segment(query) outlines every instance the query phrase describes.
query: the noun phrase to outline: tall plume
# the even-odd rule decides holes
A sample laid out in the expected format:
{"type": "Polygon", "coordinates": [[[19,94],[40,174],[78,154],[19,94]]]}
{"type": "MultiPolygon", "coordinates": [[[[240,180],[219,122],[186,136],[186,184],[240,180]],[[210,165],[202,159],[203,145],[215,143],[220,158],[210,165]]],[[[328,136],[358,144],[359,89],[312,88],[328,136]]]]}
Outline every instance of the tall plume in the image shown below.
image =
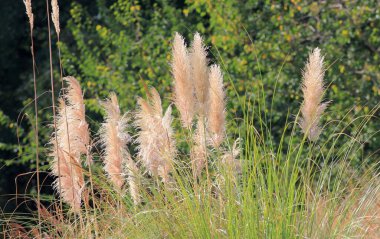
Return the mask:
{"type": "Polygon", "coordinates": [[[220,146],[223,141],[225,134],[225,95],[223,85],[223,77],[219,65],[212,65],[210,69],[209,78],[210,83],[209,94],[209,107],[207,116],[208,120],[207,124],[208,126],[208,130],[210,134],[210,143],[216,148],[220,146]]]}
{"type": "Polygon", "coordinates": [[[324,92],[324,84],[323,80],[325,71],[323,64],[323,58],[320,54],[320,48],[315,48],[310,54],[303,73],[303,79],[302,88],[304,100],[301,109],[302,116],[300,121],[300,125],[303,131],[311,142],[317,140],[321,132],[319,125],[319,121],[321,116],[327,107],[328,103],[322,103],[322,100],[324,92]]]}
{"type": "Polygon", "coordinates": [[[129,155],[125,167],[126,165],[126,170],[128,178],[129,190],[133,201],[135,205],[139,204],[141,202],[140,191],[140,184],[141,186],[140,180],[140,176],[139,171],[135,163],[129,155]]]}
{"type": "Polygon", "coordinates": [[[30,25],[30,29],[33,30],[34,24],[34,16],[32,11],[32,7],[31,0],[25,0],[22,2],[24,2],[26,9],[26,13],[28,17],[30,25]]]}
{"type": "Polygon", "coordinates": [[[184,39],[180,34],[176,33],[173,44],[172,55],[172,72],[174,80],[174,102],[180,113],[183,127],[191,128],[192,122],[195,112],[195,107],[194,88],[193,84],[191,80],[190,69],[190,63],[189,58],[184,39]]]}
{"type": "Polygon", "coordinates": [[[90,138],[88,125],[85,118],[85,106],[82,91],[79,83],[73,76],[68,76],[63,79],[68,83],[67,92],[65,92],[64,97],[67,103],[67,110],[66,110],[68,121],[68,125],[70,137],[70,143],[74,146],[71,146],[71,150],[75,153],[86,154],[88,153],[88,148],[90,144],[90,138]]]}
{"type": "Polygon", "coordinates": [[[209,90],[208,69],[208,65],[207,54],[206,49],[203,43],[203,39],[201,37],[199,33],[195,33],[190,53],[191,71],[191,75],[195,88],[195,93],[197,101],[197,111],[201,117],[204,117],[207,111],[209,90]]]}
{"type": "Polygon", "coordinates": [[[201,174],[203,169],[205,168],[207,161],[207,137],[205,127],[204,118],[198,118],[197,127],[195,133],[193,137],[194,144],[191,149],[191,164],[194,178],[198,178],[201,174]]]}
{"type": "Polygon", "coordinates": [[[162,109],[160,96],[156,90],[152,87],[147,101],[139,97],[138,101],[139,109],[136,115],[136,119],[135,123],[139,130],[137,141],[139,144],[138,150],[139,148],[138,156],[151,175],[155,177],[159,176],[165,184],[171,179],[169,174],[172,169],[176,152],[175,141],[173,135],[173,131],[171,127],[172,118],[171,114],[172,110],[170,105],[164,115],[162,109]]]}
{"type": "Polygon", "coordinates": [[[55,139],[54,132],[50,142],[52,151],[50,155],[54,158],[52,165],[52,174],[58,177],[54,182],[54,186],[60,194],[61,198],[70,205],[73,210],[77,212],[80,210],[81,199],[81,195],[84,184],[84,179],[80,159],[80,153],[72,151],[72,146],[73,146],[71,134],[68,133],[72,127],[67,127],[73,120],[67,116],[67,112],[73,111],[66,104],[62,97],[59,101],[59,107],[57,116],[57,142],[55,139]]]}
{"type": "Polygon", "coordinates": [[[127,123],[128,121],[126,115],[121,115],[117,98],[115,93],[111,93],[109,99],[102,103],[103,106],[106,113],[105,117],[105,121],[102,125],[100,131],[100,136],[102,144],[104,147],[104,169],[107,174],[109,178],[116,188],[116,189],[120,191],[124,183],[123,166],[130,157],[127,146],[131,138],[127,131],[127,123]]]}
{"type": "Polygon", "coordinates": [[[59,178],[57,178],[54,184],[56,189],[60,192],[62,199],[70,205],[74,211],[80,211],[81,196],[84,185],[84,179],[81,160],[81,156],[87,154],[90,140],[88,125],[85,119],[85,108],[81,89],[78,81],[73,77],[66,77],[65,81],[69,84],[63,95],[59,101],[60,105],[58,110],[57,119],[57,127],[56,134],[57,140],[56,142],[54,133],[50,142],[52,146],[51,155],[54,159],[52,166],[52,173],[59,178]]]}
{"type": "Polygon", "coordinates": [[[58,0],[51,0],[52,10],[52,19],[57,35],[61,34],[60,33],[60,26],[59,15],[59,11],[58,0]]]}

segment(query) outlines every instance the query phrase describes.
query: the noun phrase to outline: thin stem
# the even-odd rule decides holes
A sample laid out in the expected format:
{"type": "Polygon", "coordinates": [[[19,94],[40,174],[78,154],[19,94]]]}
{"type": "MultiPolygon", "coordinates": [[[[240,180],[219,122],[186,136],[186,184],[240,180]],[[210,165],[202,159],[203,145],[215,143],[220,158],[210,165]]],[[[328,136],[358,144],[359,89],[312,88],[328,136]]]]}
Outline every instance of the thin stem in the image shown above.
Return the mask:
{"type": "MultiPolygon", "coordinates": [[[[48,35],[49,55],[50,69],[51,89],[52,108],[53,114],[53,119],[54,133],[56,148],[57,153],[58,151],[58,144],[57,133],[56,112],[55,102],[54,83],[53,73],[52,56],[51,36],[50,23],[50,17],[49,4],[48,0],[46,0],[47,21],[48,23],[48,35]]],[[[58,174],[59,194],[61,195],[61,183],[60,162],[60,157],[57,157],[58,165],[58,174]]],[[[60,210],[61,212],[63,208],[62,201],[61,197],[60,198],[60,210]]]]}
{"type": "MultiPolygon", "coordinates": [[[[89,168],[89,174],[90,182],[91,192],[94,208],[94,220],[95,232],[95,236],[97,236],[98,226],[96,219],[97,219],[96,209],[95,198],[92,174],[92,170],[91,168],[92,164],[90,160],[90,153],[91,149],[89,146],[86,155],[87,160],[87,164],[89,168]]],[[[90,144],[91,146],[91,143],[90,144]]]]}
{"type": "MultiPolygon", "coordinates": [[[[36,167],[37,187],[37,198],[38,208],[40,204],[40,188],[39,167],[39,135],[38,118],[37,89],[35,65],[34,45],[33,34],[33,29],[31,25],[30,30],[31,50],[33,69],[33,74],[34,94],[34,100],[35,120],[35,134],[36,154],[36,167]]],[[[38,210],[39,234],[40,236],[42,232],[41,227],[41,217],[40,210],[38,210]]]]}

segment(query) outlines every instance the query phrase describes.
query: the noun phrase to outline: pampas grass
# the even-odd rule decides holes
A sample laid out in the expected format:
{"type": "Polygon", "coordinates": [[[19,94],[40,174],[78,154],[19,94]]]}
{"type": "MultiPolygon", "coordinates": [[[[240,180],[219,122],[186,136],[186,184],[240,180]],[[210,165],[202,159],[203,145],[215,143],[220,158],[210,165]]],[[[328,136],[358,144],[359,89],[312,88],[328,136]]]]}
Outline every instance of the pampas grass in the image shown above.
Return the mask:
{"type": "MultiPolygon", "coordinates": [[[[60,210],[52,214],[53,208],[39,210],[43,219],[35,223],[43,228],[38,232],[32,228],[30,233],[20,224],[9,223],[9,235],[60,238],[290,238],[340,238],[367,237],[378,214],[367,212],[377,209],[379,187],[378,176],[372,168],[366,168],[356,171],[350,166],[351,158],[361,157],[362,144],[358,142],[358,136],[343,138],[341,132],[333,132],[326,144],[304,146],[305,139],[316,140],[320,132],[319,119],[326,106],[322,101],[323,93],[323,59],[318,48],[311,53],[305,68],[303,85],[304,101],[301,110],[302,117],[301,126],[306,136],[299,135],[297,121],[286,121],[282,137],[277,141],[263,135],[272,133],[270,127],[257,127],[255,120],[265,126],[270,125],[263,109],[252,112],[252,108],[262,106],[262,99],[253,99],[242,105],[243,119],[231,136],[226,129],[225,93],[223,86],[223,75],[219,66],[214,65],[207,69],[207,55],[200,36],[196,34],[192,46],[190,62],[183,37],[176,33],[173,49],[174,102],[180,113],[179,123],[188,129],[174,133],[171,104],[164,112],[160,94],[153,88],[148,90],[146,99],[138,97],[136,110],[132,119],[137,132],[130,136],[127,130],[127,118],[121,112],[116,95],[111,93],[109,98],[102,103],[105,111],[105,119],[99,132],[103,153],[94,154],[94,162],[90,166],[82,163],[83,156],[90,157],[90,141],[89,127],[85,119],[85,109],[82,92],[78,81],[71,76],[64,79],[68,85],[63,91],[57,116],[53,120],[57,122],[51,141],[52,172],[56,177],[55,186],[64,202],[68,203],[75,214],[60,210]],[[91,200],[89,196],[87,169],[96,171],[91,200]],[[190,80],[196,74],[207,80],[196,83],[190,80]],[[96,161],[104,162],[105,178],[102,173],[101,164],[96,161]],[[131,155],[127,147],[130,141],[138,145],[131,144],[131,155]],[[334,151],[338,140],[341,150],[334,151]],[[207,180],[201,175],[206,167],[207,180]],[[129,195],[123,188],[129,186],[129,195]],[[239,139],[230,144],[238,134],[239,139]],[[209,75],[204,78],[204,69],[209,75]],[[196,124],[193,132],[193,120],[196,124]]],[[[371,119],[377,108],[358,123],[361,128],[371,119]]],[[[29,220],[27,228],[32,227],[34,220],[29,220]]],[[[347,127],[356,126],[357,122],[351,122],[347,127]]]]}
{"type": "Polygon", "coordinates": [[[201,175],[202,171],[207,165],[207,137],[206,132],[205,123],[203,118],[199,118],[197,123],[197,127],[195,132],[193,136],[194,145],[192,145],[190,159],[191,157],[191,162],[193,174],[194,179],[199,178],[201,175]]]}
{"type": "Polygon", "coordinates": [[[134,204],[137,205],[141,202],[141,197],[140,193],[141,189],[140,172],[136,164],[133,160],[129,154],[125,167],[125,171],[127,172],[129,189],[130,194],[134,204]]]}
{"type": "Polygon", "coordinates": [[[102,145],[104,146],[104,169],[108,176],[111,182],[115,185],[116,189],[120,191],[124,183],[123,166],[130,157],[127,146],[131,139],[126,129],[128,120],[126,115],[121,115],[117,98],[115,93],[111,93],[109,99],[102,103],[104,109],[106,113],[105,120],[100,130],[99,134],[101,138],[102,145]]]}
{"type": "MultiPolygon", "coordinates": [[[[85,110],[85,104],[84,104],[82,91],[79,83],[73,76],[69,76],[64,78],[68,85],[65,92],[64,97],[67,103],[66,111],[67,117],[67,123],[69,131],[70,143],[73,146],[70,146],[71,152],[75,154],[88,154],[88,148],[90,145],[90,138],[88,124],[86,121],[85,110]]],[[[79,158],[78,161],[79,164],[79,158]]]]}
{"type": "MultiPolygon", "coordinates": [[[[52,165],[52,174],[57,177],[54,183],[54,187],[55,187],[64,201],[69,204],[74,211],[79,212],[81,201],[81,195],[84,185],[84,178],[82,170],[80,157],[81,155],[78,151],[73,149],[73,144],[69,141],[74,138],[69,134],[69,129],[66,125],[66,119],[68,119],[68,124],[70,124],[72,120],[70,117],[66,117],[65,110],[70,111],[71,107],[66,107],[66,104],[63,99],[60,99],[60,104],[57,117],[57,135],[58,145],[56,145],[55,136],[53,135],[51,140],[52,150],[51,155],[54,159],[52,165]]],[[[70,130],[74,130],[71,126],[70,130]]]]}
{"type": "Polygon", "coordinates": [[[302,130],[311,142],[317,140],[321,132],[319,125],[320,118],[327,107],[328,103],[322,103],[322,100],[324,92],[324,84],[323,80],[325,71],[323,64],[323,58],[321,55],[319,48],[315,48],[310,54],[303,73],[303,78],[302,89],[304,100],[301,109],[302,117],[300,123],[302,130]]]}
{"type": "Polygon", "coordinates": [[[51,0],[52,11],[51,15],[52,17],[52,21],[56,31],[57,35],[60,35],[60,26],[59,15],[59,11],[58,0],[51,0]]]}
{"type": "Polygon", "coordinates": [[[121,115],[116,93],[111,93],[109,99],[101,103],[106,113],[105,117],[105,121],[102,125],[99,133],[104,150],[103,160],[104,158],[104,169],[107,174],[109,179],[113,184],[118,192],[122,192],[122,188],[125,182],[125,175],[127,175],[128,180],[129,190],[133,201],[136,205],[140,203],[139,187],[139,171],[128,150],[127,146],[131,141],[131,137],[127,131],[128,119],[126,114],[121,115]]]}
{"type": "MultiPolygon", "coordinates": [[[[35,122],[35,141],[36,147],[35,145],[36,153],[36,167],[37,187],[37,202],[40,203],[40,171],[39,148],[39,128],[38,115],[37,88],[36,69],[36,65],[34,51],[34,40],[33,36],[34,20],[34,16],[32,10],[31,0],[24,0],[24,4],[26,8],[26,13],[28,17],[29,21],[30,32],[31,50],[33,69],[32,67],[33,75],[34,100],[35,122]]],[[[41,217],[41,216],[39,212],[38,213],[38,218],[40,221],[41,217]]],[[[41,233],[41,227],[38,228],[39,233],[41,233]]]]}
{"type": "Polygon", "coordinates": [[[139,131],[137,139],[139,149],[138,156],[150,174],[155,177],[160,176],[164,183],[168,183],[171,179],[169,174],[173,167],[174,160],[176,153],[175,141],[173,135],[173,131],[171,127],[172,118],[171,115],[171,106],[169,106],[164,115],[161,104],[161,99],[157,91],[153,87],[150,91],[148,101],[140,98],[138,100],[139,109],[136,114],[136,119],[135,124],[139,131]]]}
{"type": "Polygon", "coordinates": [[[33,30],[34,24],[34,16],[32,11],[32,7],[31,0],[23,0],[24,4],[26,8],[26,13],[28,17],[30,26],[30,29],[33,30]]]}
{"type": "Polygon", "coordinates": [[[191,74],[192,81],[194,85],[195,90],[196,102],[196,108],[198,113],[201,117],[205,117],[205,115],[208,110],[208,103],[209,89],[210,85],[208,77],[208,64],[206,48],[201,37],[199,33],[195,33],[191,48],[190,54],[191,74]]]}
{"type": "Polygon", "coordinates": [[[187,128],[190,128],[195,114],[195,109],[194,86],[191,79],[191,70],[189,57],[185,42],[183,38],[179,33],[175,33],[173,44],[172,57],[172,72],[174,80],[174,94],[173,99],[176,106],[180,113],[181,117],[182,125],[187,128]]]}
{"type": "Polygon", "coordinates": [[[210,133],[210,143],[216,148],[220,146],[223,141],[225,132],[225,119],[226,115],[225,110],[225,95],[223,85],[223,77],[219,65],[212,65],[210,68],[209,79],[210,83],[209,94],[209,109],[207,117],[208,118],[207,122],[208,130],[210,133]]]}
{"type": "Polygon", "coordinates": [[[60,100],[60,104],[56,121],[56,133],[53,133],[50,144],[52,145],[51,155],[54,159],[52,166],[52,173],[57,177],[54,184],[62,199],[69,204],[74,211],[78,212],[80,209],[82,191],[84,187],[84,178],[83,174],[81,156],[88,154],[88,150],[90,139],[88,125],[85,119],[85,108],[83,100],[82,93],[79,83],[74,77],[66,77],[65,80],[68,84],[66,91],[60,100]]]}

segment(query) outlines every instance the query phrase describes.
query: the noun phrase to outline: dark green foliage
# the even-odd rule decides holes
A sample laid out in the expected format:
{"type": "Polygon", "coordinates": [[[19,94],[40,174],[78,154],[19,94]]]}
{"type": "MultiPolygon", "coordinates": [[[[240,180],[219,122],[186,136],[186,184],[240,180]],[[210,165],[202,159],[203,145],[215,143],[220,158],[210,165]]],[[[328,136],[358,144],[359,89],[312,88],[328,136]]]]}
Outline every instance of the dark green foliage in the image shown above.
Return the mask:
{"type": "MultiPolygon", "coordinates": [[[[321,48],[325,58],[327,71],[325,79],[327,88],[326,99],[331,102],[323,122],[334,120],[343,120],[340,128],[335,128],[336,123],[326,127],[322,141],[334,132],[340,132],[345,125],[354,121],[358,114],[367,114],[380,102],[379,67],[380,62],[378,45],[380,38],[379,4],[373,1],[345,2],[328,1],[318,4],[313,1],[210,1],[204,0],[181,3],[166,1],[131,1],[119,0],[108,8],[99,5],[99,14],[94,18],[83,5],[73,4],[68,27],[76,44],[66,44],[64,48],[65,70],[70,74],[78,76],[86,90],[90,112],[98,112],[98,98],[105,98],[110,91],[117,91],[122,106],[126,111],[134,109],[137,95],[143,95],[145,84],[157,87],[165,98],[170,98],[170,87],[172,83],[169,63],[173,33],[177,31],[184,35],[189,43],[194,32],[199,31],[204,37],[210,48],[212,62],[218,62],[224,71],[226,84],[228,88],[229,117],[241,119],[245,111],[242,102],[250,99],[266,107],[256,109],[254,114],[261,114],[268,124],[254,123],[259,127],[267,128],[265,137],[279,138],[288,115],[295,117],[302,101],[300,87],[302,75],[301,70],[310,50],[317,46],[321,48]],[[236,97],[236,92],[243,97],[236,97]],[[351,114],[344,117],[349,110],[351,114]]],[[[360,140],[370,142],[363,144],[363,153],[374,152],[380,145],[378,137],[370,138],[370,134],[376,130],[376,120],[367,124],[364,136],[360,140]]],[[[344,131],[350,135],[355,136],[356,127],[351,126],[344,131]]],[[[234,125],[230,125],[230,131],[234,131],[234,125]]]]}

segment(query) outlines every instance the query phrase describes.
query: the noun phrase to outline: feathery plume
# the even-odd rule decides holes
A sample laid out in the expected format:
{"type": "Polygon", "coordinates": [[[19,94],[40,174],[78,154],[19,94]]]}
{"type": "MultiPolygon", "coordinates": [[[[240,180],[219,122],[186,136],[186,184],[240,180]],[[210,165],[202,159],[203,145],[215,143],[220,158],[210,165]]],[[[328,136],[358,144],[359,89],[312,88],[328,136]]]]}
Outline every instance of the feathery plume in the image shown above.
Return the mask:
{"type": "Polygon", "coordinates": [[[139,110],[136,115],[136,119],[135,124],[139,130],[137,141],[139,144],[138,150],[139,148],[138,156],[151,175],[155,177],[160,176],[163,182],[166,183],[170,180],[169,174],[172,169],[174,160],[176,153],[175,141],[173,135],[173,131],[171,127],[172,119],[171,113],[172,111],[170,105],[163,116],[160,96],[156,90],[153,87],[150,92],[148,101],[141,98],[138,99],[139,110]]]}
{"type": "Polygon", "coordinates": [[[60,33],[60,28],[59,15],[59,11],[58,0],[51,0],[52,10],[52,19],[57,35],[61,34],[60,33]]]}
{"type": "Polygon", "coordinates": [[[324,111],[327,107],[328,103],[322,103],[322,100],[324,92],[324,84],[323,80],[325,71],[323,64],[323,58],[320,54],[320,48],[315,48],[310,54],[303,73],[303,78],[302,89],[304,100],[301,109],[302,116],[300,122],[300,126],[310,141],[315,141],[319,136],[321,132],[319,125],[319,120],[324,111]]]}
{"type": "Polygon", "coordinates": [[[74,211],[80,210],[81,196],[84,185],[84,178],[82,169],[81,156],[89,154],[89,145],[90,139],[88,125],[85,119],[85,107],[79,82],[73,77],[67,77],[63,79],[69,84],[59,102],[60,104],[57,116],[57,128],[56,132],[57,140],[56,142],[54,133],[50,142],[52,146],[51,156],[55,158],[52,165],[52,173],[58,177],[55,181],[55,189],[61,187],[58,191],[60,192],[63,200],[70,204],[70,205],[74,211]]]}
{"type": "Polygon", "coordinates": [[[212,65],[210,68],[209,79],[210,83],[209,94],[209,107],[207,116],[208,120],[207,124],[210,135],[210,143],[216,148],[220,146],[223,141],[225,132],[225,95],[223,87],[223,76],[220,69],[219,65],[212,65]]]}
{"type": "Polygon", "coordinates": [[[88,124],[85,118],[85,106],[82,91],[79,83],[73,76],[69,76],[62,79],[68,83],[68,86],[64,95],[64,97],[67,103],[66,111],[67,115],[67,121],[70,137],[71,150],[73,153],[86,154],[88,153],[88,148],[90,144],[90,138],[88,124]]]}
{"type": "Polygon", "coordinates": [[[129,156],[126,163],[126,170],[128,178],[129,190],[130,194],[135,205],[137,205],[141,202],[140,191],[140,186],[141,184],[139,179],[140,179],[139,171],[135,163],[129,155],[129,156]]]}
{"type": "Polygon", "coordinates": [[[33,30],[34,24],[34,16],[32,11],[32,7],[31,0],[25,0],[23,1],[26,8],[26,13],[28,17],[30,25],[30,29],[33,30]]]}
{"type": "Polygon", "coordinates": [[[190,155],[194,179],[199,177],[201,175],[202,171],[205,167],[207,162],[207,146],[206,139],[207,139],[204,120],[203,118],[199,118],[197,123],[197,127],[194,135],[193,136],[194,144],[191,150],[191,155],[190,155]]]}
{"type": "Polygon", "coordinates": [[[180,113],[182,123],[183,127],[191,128],[193,118],[195,113],[195,107],[194,88],[193,84],[191,80],[190,69],[190,65],[189,58],[185,43],[183,38],[180,34],[176,33],[173,44],[172,55],[172,72],[174,80],[174,102],[180,113]]]}
{"type": "Polygon", "coordinates": [[[102,103],[102,104],[106,113],[105,121],[102,125],[100,130],[100,134],[101,142],[104,147],[104,169],[112,183],[115,185],[116,189],[120,191],[124,183],[123,170],[123,166],[130,157],[127,147],[127,145],[131,138],[126,129],[127,125],[127,119],[126,115],[121,115],[117,98],[115,93],[111,93],[109,99],[102,103]]]}
{"type": "Polygon", "coordinates": [[[138,101],[139,109],[136,115],[135,125],[140,131],[136,140],[139,144],[138,149],[139,149],[138,156],[150,174],[157,177],[158,173],[157,171],[158,165],[156,152],[152,150],[153,146],[153,137],[151,137],[152,131],[155,129],[152,129],[153,123],[157,123],[155,118],[152,116],[153,114],[151,107],[147,101],[139,97],[138,101]]]}
{"type": "Polygon", "coordinates": [[[73,144],[70,140],[72,138],[66,123],[69,124],[72,120],[65,114],[73,109],[69,108],[66,104],[62,97],[59,101],[59,107],[57,116],[57,142],[55,139],[54,132],[50,142],[52,146],[52,151],[50,155],[54,158],[52,165],[52,174],[58,177],[54,182],[54,186],[59,192],[62,199],[69,204],[74,211],[78,212],[80,209],[81,199],[81,195],[84,185],[84,179],[80,162],[80,153],[72,150],[73,144]]]}
{"type": "Polygon", "coordinates": [[[204,117],[207,111],[207,104],[209,92],[208,68],[207,52],[202,39],[199,33],[195,33],[190,53],[191,73],[192,80],[194,84],[196,98],[197,110],[200,115],[204,117]]]}

